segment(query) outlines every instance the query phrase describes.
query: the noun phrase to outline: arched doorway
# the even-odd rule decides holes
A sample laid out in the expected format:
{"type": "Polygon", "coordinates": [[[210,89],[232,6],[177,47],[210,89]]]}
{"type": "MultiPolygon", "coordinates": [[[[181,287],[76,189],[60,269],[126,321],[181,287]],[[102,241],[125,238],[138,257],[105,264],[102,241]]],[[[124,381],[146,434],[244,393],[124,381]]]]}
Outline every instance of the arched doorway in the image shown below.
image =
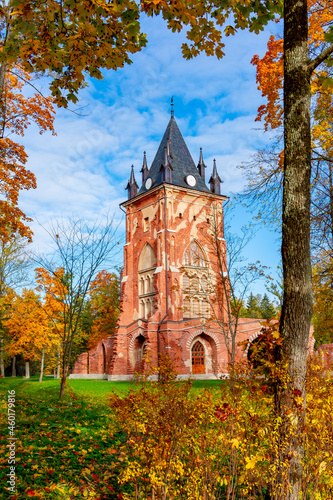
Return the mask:
{"type": "Polygon", "coordinates": [[[193,346],[191,351],[192,359],[192,373],[195,374],[204,374],[205,372],[205,353],[203,344],[199,341],[197,341],[193,346]]]}
{"type": "Polygon", "coordinates": [[[133,339],[131,344],[129,356],[130,358],[130,362],[135,372],[141,372],[144,366],[144,363],[143,363],[146,350],[146,341],[145,337],[141,334],[133,339]]]}

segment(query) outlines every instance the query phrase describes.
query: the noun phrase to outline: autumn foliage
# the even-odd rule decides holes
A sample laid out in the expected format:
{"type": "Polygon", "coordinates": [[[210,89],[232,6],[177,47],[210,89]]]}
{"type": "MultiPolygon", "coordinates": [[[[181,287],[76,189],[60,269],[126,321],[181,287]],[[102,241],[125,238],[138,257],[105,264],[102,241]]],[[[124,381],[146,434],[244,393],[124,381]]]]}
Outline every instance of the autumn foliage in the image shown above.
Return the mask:
{"type": "MultiPolygon", "coordinates": [[[[189,381],[178,382],[169,359],[161,357],[160,370],[160,382],[145,382],[138,388],[123,396],[114,393],[110,400],[114,430],[125,432],[126,440],[120,448],[124,466],[120,476],[120,483],[134,488],[131,493],[124,493],[124,499],[186,500],[191,499],[199,500],[285,498],[290,462],[284,462],[282,451],[292,451],[290,438],[296,430],[298,414],[303,411],[301,396],[297,390],[292,391],[292,413],[287,417],[288,425],[284,425],[275,413],[273,388],[268,378],[248,377],[243,365],[234,380],[233,389],[228,383],[222,382],[215,389],[195,391],[189,381]],[[284,484],[279,483],[281,476],[285,480],[284,484]]],[[[333,430],[330,414],[333,408],[333,385],[316,361],[311,362],[307,384],[308,404],[308,416],[307,425],[302,434],[305,450],[302,490],[305,498],[331,499],[333,492],[333,450],[331,438],[333,430]]]]}
{"type": "Polygon", "coordinates": [[[92,322],[92,331],[87,344],[88,349],[95,347],[100,340],[113,335],[116,326],[117,320],[120,310],[120,289],[119,276],[115,273],[110,273],[104,270],[99,272],[93,281],[91,282],[89,296],[90,294],[90,310],[92,322]]]}
{"type": "MultiPolygon", "coordinates": [[[[252,58],[252,64],[256,66],[258,89],[262,91],[262,96],[267,100],[267,104],[261,105],[258,109],[257,121],[264,120],[265,130],[271,129],[275,129],[281,126],[283,122],[283,104],[282,99],[283,77],[283,38],[278,38],[272,35],[269,39],[265,55],[261,59],[257,54],[252,58]]],[[[308,0],[309,20],[309,36],[308,40],[309,50],[313,53],[326,42],[325,30],[331,26],[333,19],[333,11],[332,2],[329,0],[320,1],[316,0],[308,0]]],[[[326,78],[330,73],[328,67],[314,73],[312,79],[312,92],[316,99],[317,104],[319,104],[333,94],[333,89],[331,85],[331,80],[326,78]]],[[[331,116],[330,110],[328,115],[331,116]]]]}
{"type": "Polygon", "coordinates": [[[27,155],[23,146],[13,140],[8,136],[13,134],[23,136],[27,127],[33,122],[38,126],[40,133],[50,129],[54,134],[53,122],[54,118],[54,112],[51,100],[36,92],[32,97],[26,97],[24,93],[28,84],[32,82],[32,77],[19,66],[13,66],[5,70],[3,91],[0,100],[0,228],[0,238],[5,242],[14,235],[18,234],[31,240],[32,232],[27,223],[32,220],[24,214],[18,205],[19,191],[37,188],[34,174],[25,167],[27,160],[27,155]]]}
{"type": "Polygon", "coordinates": [[[328,253],[320,255],[320,258],[313,268],[313,279],[314,301],[314,318],[313,318],[316,341],[318,345],[329,343],[333,343],[333,257],[328,253]]]}
{"type": "Polygon", "coordinates": [[[10,340],[9,345],[5,348],[12,357],[21,354],[26,361],[40,359],[41,353],[44,350],[48,351],[59,344],[59,338],[55,335],[54,330],[45,310],[42,306],[40,297],[31,289],[23,289],[21,296],[10,290],[9,290],[3,300],[10,304],[6,312],[6,317],[3,324],[9,336],[10,340]]]}
{"type": "Polygon", "coordinates": [[[19,64],[29,73],[51,75],[50,89],[57,105],[67,106],[68,101],[77,102],[77,91],[86,85],[86,76],[102,79],[102,69],[116,69],[130,62],[129,55],[136,52],[146,44],[145,35],[140,32],[139,15],[139,6],[132,0],[113,2],[104,1],[94,2],[74,2],[70,0],[61,1],[55,0],[46,4],[42,2],[28,2],[24,0],[19,0],[0,6],[0,21],[3,30],[8,30],[2,41],[2,53],[0,53],[0,64],[19,64]]]}

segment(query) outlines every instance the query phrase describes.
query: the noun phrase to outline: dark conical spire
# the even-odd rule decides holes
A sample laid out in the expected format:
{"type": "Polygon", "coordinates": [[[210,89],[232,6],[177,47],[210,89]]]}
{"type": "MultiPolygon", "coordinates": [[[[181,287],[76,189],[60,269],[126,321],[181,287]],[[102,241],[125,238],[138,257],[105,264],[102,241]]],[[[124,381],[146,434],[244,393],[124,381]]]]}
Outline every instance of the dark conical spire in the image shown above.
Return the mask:
{"type": "Polygon", "coordinates": [[[197,167],[200,175],[203,181],[205,182],[205,172],[206,166],[204,162],[203,157],[202,148],[200,148],[200,155],[198,165],[197,167]]]}
{"type": "Polygon", "coordinates": [[[146,156],[146,152],[144,150],[143,163],[142,167],[140,171],[142,174],[142,183],[144,183],[148,175],[148,168],[146,156]]]}
{"type": "Polygon", "coordinates": [[[130,199],[136,196],[137,194],[138,186],[135,179],[134,170],[134,166],[132,165],[131,169],[131,173],[130,178],[127,185],[125,189],[129,190],[128,191],[128,199],[130,199]]]}
{"type": "MultiPolygon", "coordinates": [[[[160,144],[157,152],[149,170],[148,177],[152,178],[152,183],[155,187],[164,182],[170,182],[174,185],[180,186],[189,189],[193,188],[187,183],[186,179],[188,175],[192,175],[196,180],[195,189],[204,192],[209,192],[208,188],[205,184],[201,177],[184,140],[173,115],[172,114],[160,144]],[[166,163],[167,156],[172,181],[166,181],[166,174],[164,166],[166,163]],[[165,146],[167,150],[165,153],[165,146]]],[[[139,194],[145,193],[147,190],[144,183],[140,189],[139,194]]]]}
{"type": "Polygon", "coordinates": [[[215,194],[219,194],[220,196],[220,185],[222,181],[221,180],[218,174],[216,165],[216,161],[214,158],[213,165],[213,171],[209,181],[210,187],[211,192],[215,194]]]}

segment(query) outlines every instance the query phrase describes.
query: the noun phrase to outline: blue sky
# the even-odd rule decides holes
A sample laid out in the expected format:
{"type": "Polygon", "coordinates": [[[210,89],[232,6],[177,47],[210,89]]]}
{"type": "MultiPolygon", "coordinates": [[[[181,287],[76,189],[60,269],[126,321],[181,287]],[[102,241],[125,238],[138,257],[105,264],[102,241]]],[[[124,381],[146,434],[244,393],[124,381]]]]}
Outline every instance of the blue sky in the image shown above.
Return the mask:
{"type": "MultiPolygon", "coordinates": [[[[263,102],[255,81],[255,69],[250,63],[253,54],[264,55],[270,29],[259,35],[242,32],[226,40],[226,56],[221,61],[201,55],[192,61],[185,61],[181,55],[181,44],[185,34],[170,33],[161,18],[143,19],[143,28],[148,38],[148,46],[139,53],[132,56],[133,64],[117,71],[106,72],[104,81],[90,81],[88,87],[80,93],[81,117],[67,110],[58,110],[55,122],[56,138],[47,133],[39,136],[34,126],[27,131],[24,141],[29,158],[28,167],[37,175],[37,190],[21,193],[20,202],[23,211],[35,219],[32,225],[35,235],[34,245],[43,250],[48,246],[47,236],[36,220],[46,227],[57,217],[76,214],[92,220],[111,209],[119,222],[123,214],[117,206],[127,198],[125,188],[130,172],[130,166],[134,164],[137,181],[141,180],[140,171],[144,149],[150,166],[170,116],[170,97],[174,97],[176,120],[195,162],[199,161],[199,147],[202,147],[208,176],[211,172],[214,157],[223,183],[222,192],[227,195],[241,191],[244,186],[241,170],[236,167],[249,160],[255,152],[269,143],[270,135],[264,133],[262,124],[255,122],[256,110],[263,102]]],[[[272,276],[279,261],[279,236],[266,228],[259,231],[246,250],[249,261],[258,261],[272,268],[272,276]]],[[[252,217],[238,206],[233,223],[235,231],[252,217]]],[[[254,293],[265,293],[263,281],[254,287],[254,293]]]]}

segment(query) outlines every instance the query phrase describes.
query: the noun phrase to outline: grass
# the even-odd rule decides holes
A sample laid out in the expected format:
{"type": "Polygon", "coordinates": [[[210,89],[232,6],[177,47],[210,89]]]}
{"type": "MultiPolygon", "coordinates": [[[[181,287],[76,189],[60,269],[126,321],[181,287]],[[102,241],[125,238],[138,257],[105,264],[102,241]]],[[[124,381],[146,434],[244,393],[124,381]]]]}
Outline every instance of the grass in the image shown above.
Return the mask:
{"type": "Polygon", "coordinates": [[[7,426],[7,410],[6,403],[8,391],[14,389],[16,393],[16,425],[15,429],[16,445],[16,473],[17,481],[16,495],[11,496],[12,499],[42,498],[49,499],[114,499],[123,498],[118,486],[117,476],[122,467],[118,449],[123,436],[112,434],[106,395],[111,389],[110,385],[107,391],[104,384],[93,384],[94,381],[87,381],[87,389],[84,397],[72,387],[78,385],[83,392],[83,381],[71,381],[62,402],[58,401],[59,381],[47,379],[40,385],[36,377],[27,381],[21,378],[13,379],[9,378],[0,381],[0,388],[2,405],[1,412],[1,445],[0,498],[6,498],[7,474],[9,470],[7,440],[9,434],[7,426]]]}
{"type": "MultiPolygon", "coordinates": [[[[117,382],[104,380],[82,379],[67,379],[68,386],[78,395],[96,397],[107,401],[107,397],[110,392],[114,391],[118,393],[124,393],[136,387],[136,382],[117,382]]],[[[5,390],[17,387],[24,383],[25,391],[31,394],[42,391],[54,391],[59,390],[60,384],[59,380],[50,377],[44,377],[41,385],[39,382],[39,376],[36,375],[27,380],[23,377],[18,377],[14,378],[8,377],[4,379],[0,380],[0,392],[3,387],[5,390]]],[[[226,382],[219,380],[193,380],[193,384],[192,387],[194,391],[206,388],[218,388],[226,382]]]]}
{"type": "MultiPolygon", "coordinates": [[[[15,409],[16,425],[15,429],[16,445],[16,494],[9,497],[14,500],[31,498],[61,500],[77,499],[114,500],[123,498],[124,486],[119,487],[117,478],[122,468],[122,458],[119,448],[124,438],[121,434],[113,434],[107,399],[107,395],[112,391],[124,393],[137,386],[132,382],[112,382],[101,380],[68,380],[68,387],[63,401],[59,401],[59,381],[46,377],[40,385],[37,376],[26,381],[23,377],[0,379],[1,412],[0,479],[0,498],[6,498],[7,475],[9,471],[8,456],[8,440],[7,399],[8,391],[14,389],[16,393],[15,409]]],[[[196,392],[205,387],[219,387],[221,381],[194,381],[193,387],[196,392]]]]}

